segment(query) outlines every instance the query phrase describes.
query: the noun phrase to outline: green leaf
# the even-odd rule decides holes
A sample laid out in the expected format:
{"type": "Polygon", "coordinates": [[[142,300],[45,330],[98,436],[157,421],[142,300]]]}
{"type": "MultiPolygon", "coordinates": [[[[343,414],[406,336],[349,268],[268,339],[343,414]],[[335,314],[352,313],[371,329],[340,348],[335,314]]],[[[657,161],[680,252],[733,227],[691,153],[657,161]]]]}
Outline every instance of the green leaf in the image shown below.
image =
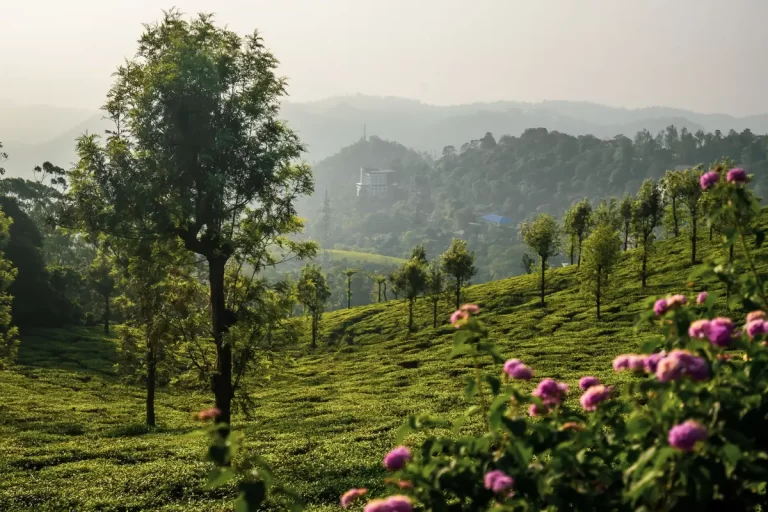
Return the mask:
{"type": "Polygon", "coordinates": [[[522,419],[518,419],[514,420],[507,417],[503,415],[502,420],[503,427],[514,436],[519,437],[523,436],[526,430],[527,425],[526,421],[522,419]]]}
{"type": "Polygon", "coordinates": [[[466,399],[468,400],[472,398],[476,395],[477,391],[477,384],[475,380],[472,376],[467,376],[465,385],[464,390],[464,394],[466,399]]]}
{"type": "Polygon", "coordinates": [[[491,388],[492,392],[494,396],[498,394],[500,390],[501,386],[501,380],[497,377],[488,375],[485,378],[491,388]]]}
{"type": "Polygon", "coordinates": [[[234,477],[234,472],[230,468],[226,467],[216,467],[209,472],[205,488],[210,490],[221,486],[225,484],[234,477]]]}
{"type": "Polygon", "coordinates": [[[756,229],[755,232],[755,246],[756,248],[760,248],[763,244],[765,240],[765,232],[761,229],[756,229]]]}
{"type": "Polygon", "coordinates": [[[397,430],[395,434],[395,438],[398,445],[403,443],[404,439],[412,432],[416,429],[416,420],[414,416],[410,416],[407,422],[400,426],[397,430]]]}
{"type": "Polygon", "coordinates": [[[723,448],[724,461],[725,463],[727,476],[731,477],[730,476],[736,468],[737,464],[741,460],[742,456],[742,451],[735,445],[731,443],[727,443],[723,448]]]}
{"type": "Polygon", "coordinates": [[[641,345],[640,349],[640,353],[645,354],[650,354],[654,352],[658,347],[659,349],[660,344],[658,339],[653,339],[653,338],[646,341],[641,345]]]}
{"type": "Polygon", "coordinates": [[[505,394],[503,394],[496,397],[491,404],[488,418],[489,422],[489,426],[491,430],[496,430],[502,427],[501,426],[502,418],[505,414],[510,397],[505,394]]]}
{"type": "Polygon", "coordinates": [[[471,345],[465,344],[459,344],[453,346],[452,350],[449,356],[449,359],[454,359],[458,357],[472,352],[473,348],[471,345]]]}
{"type": "Polygon", "coordinates": [[[264,501],[266,497],[266,487],[263,482],[258,481],[256,482],[241,482],[238,486],[240,493],[235,503],[235,508],[236,512],[255,512],[259,510],[260,506],[264,501]]]}
{"type": "Polygon", "coordinates": [[[667,460],[674,456],[678,453],[675,449],[669,446],[665,446],[659,450],[654,462],[654,468],[658,470],[665,464],[667,460]]]}

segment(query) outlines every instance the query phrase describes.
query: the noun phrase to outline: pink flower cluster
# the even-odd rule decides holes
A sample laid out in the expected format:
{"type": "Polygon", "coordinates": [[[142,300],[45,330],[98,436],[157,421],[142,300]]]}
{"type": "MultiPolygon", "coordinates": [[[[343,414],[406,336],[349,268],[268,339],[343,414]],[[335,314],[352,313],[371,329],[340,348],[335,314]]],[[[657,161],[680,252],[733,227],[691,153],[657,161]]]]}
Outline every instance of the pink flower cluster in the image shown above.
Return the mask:
{"type": "Polygon", "coordinates": [[[723,317],[718,317],[711,320],[701,319],[691,323],[688,333],[691,338],[708,339],[714,345],[721,347],[726,347],[730,345],[734,335],[734,324],[730,319],[723,317]]]}
{"type": "Polygon", "coordinates": [[[588,388],[580,398],[580,403],[585,411],[594,411],[600,403],[606,400],[611,396],[613,389],[614,388],[602,385],[593,385],[588,388]]]}
{"type": "Polygon", "coordinates": [[[485,488],[492,491],[497,494],[510,490],[514,485],[514,479],[502,471],[500,470],[493,470],[485,474],[484,479],[484,484],[485,488]]]}
{"type": "Polygon", "coordinates": [[[586,390],[593,386],[601,385],[598,378],[593,376],[585,376],[580,379],[579,384],[579,388],[582,390],[586,390]]]}
{"type": "Polygon", "coordinates": [[[704,291],[704,292],[699,293],[696,300],[696,303],[700,305],[705,303],[708,297],[708,292],[704,291]]]}
{"type": "Polygon", "coordinates": [[[341,504],[342,508],[347,508],[355,501],[367,493],[367,489],[363,488],[353,488],[344,493],[341,498],[341,504]]]}
{"type": "Polygon", "coordinates": [[[746,171],[742,168],[734,168],[729,170],[727,174],[726,178],[729,183],[742,184],[746,183],[748,181],[748,177],[746,171]]]}
{"type": "Polygon", "coordinates": [[[398,446],[390,451],[383,459],[383,464],[388,471],[396,471],[402,469],[412,458],[411,450],[404,446],[398,446]]]}
{"type": "Polygon", "coordinates": [[[479,312],[479,306],[472,304],[464,304],[450,316],[450,322],[454,327],[458,328],[464,325],[469,320],[470,316],[479,312]]]}
{"type": "Polygon", "coordinates": [[[614,359],[613,366],[616,371],[627,370],[654,374],[660,382],[666,382],[679,379],[686,375],[697,381],[706,380],[709,376],[709,369],[704,359],[684,350],[674,350],[668,354],[663,352],[651,354],[646,356],[634,354],[621,355],[614,359]]]}
{"type": "Polygon", "coordinates": [[[412,512],[413,506],[410,498],[403,495],[395,495],[384,499],[377,499],[370,502],[364,507],[364,512],[412,512]]]}
{"type": "Polygon", "coordinates": [[[505,362],[503,369],[505,374],[510,378],[520,380],[529,380],[533,377],[533,373],[532,369],[517,359],[512,359],[505,362]]]}
{"type": "Polygon", "coordinates": [[[714,171],[708,171],[701,176],[700,181],[701,188],[704,190],[708,190],[715,186],[718,181],[720,177],[718,173],[714,171]]]}
{"type": "Polygon", "coordinates": [[[760,310],[751,312],[747,315],[745,329],[750,339],[753,339],[758,336],[768,334],[768,323],[766,320],[766,313],[760,310]]]}
{"type": "Polygon", "coordinates": [[[693,420],[689,420],[681,424],[675,426],[669,431],[668,438],[669,444],[675,448],[684,451],[692,451],[697,441],[705,440],[708,434],[706,427],[693,420]]]}
{"type": "Polygon", "coordinates": [[[537,387],[532,393],[532,395],[541,399],[544,405],[543,407],[533,404],[529,407],[529,416],[535,416],[545,414],[552,408],[560,405],[568,391],[568,386],[564,383],[560,383],[550,378],[546,378],[541,381],[537,387]]]}
{"type": "Polygon", "coordinates": [[[654,305],[654,312],[656,316],[660,316],[668,312],[686,304],[687,303],[687,299],[685,295],[677,294],[675,295],[671,295],[665,298],[658,299],[654,305]]]}

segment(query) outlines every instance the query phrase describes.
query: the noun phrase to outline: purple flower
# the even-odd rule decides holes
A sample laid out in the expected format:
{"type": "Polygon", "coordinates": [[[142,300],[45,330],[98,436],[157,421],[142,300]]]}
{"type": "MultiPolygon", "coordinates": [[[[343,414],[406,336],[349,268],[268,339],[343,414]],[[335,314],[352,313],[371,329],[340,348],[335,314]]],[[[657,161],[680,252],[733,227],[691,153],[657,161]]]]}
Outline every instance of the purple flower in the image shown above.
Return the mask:
{"type": "Polygon", "coordinates": [[[540,406],[536,404],[531,404],[528,410],[528,414],[532,417],[541,416],[549,412],[548,408],[545,406],[540,406]]]}
{"type": "Polygon", "coordinates": [[[729,170],[727,174],[727,181],[731,183],[737,183],[739,184],[747,182],[747,175],[746,171],[742,168],[734,168],[729,170]]]}
{"type": "Polygon", "coordinates": [[[389,452],[385,457],[383,461],[383,464],[387,470],[394,471],[401,470],[406,464],[406,463],[412,459],[412,455],[409,449],[404,446],[398,446],[389,452]]]}
{"type": "Polygon", "coordinates": [[[386,500],[381,499],[377,499],[369,502],[364,508],[364,512],[388,512],[389,510],[388,505],[386,500]]]}
{"type": "Polygon", "coordinates": [[[628,368],[633,371],[638,372],[644,372],[646,367],[645,362],[646,358],[641,355],[630,355],[628,361],[628,368]]]}
{"type": "Polygon", "coordinates": [[[356,500],[362,496],[367,493],[367,489],[363,488],[353,488],[344,493],[341,498],[341,504],[342,508],[347,508],[356,500]]]}
{"type": "Polygon", "coordinates": [[[675,358],[665,357],[658,362],[656,371],[655,373],[658,380],[662,382],[666,382],[678,379],[682,374],[683,369],[679,360],[675,358]]]}
{"type": "Polygon", "coordinates": [[[705,360],[689,352],[682,350],[675,350],[658,362],[655,373],[659,381],[666,382],[680,379],[683,375],[687,375],[698,382],[709,378],[709,369],[705,360]]]}
{"type": "Polygon", "coordinates": [[[513,369],[517,366],[522,364],[522,362],[518,359],[510,359],[505,362],[503,368],[504,373],[505,373],[511,377],[511,373],[513,369]]]}
{"type": "Polygon", "coordinates": [[[666,357],[666,352],[662,351],[663,352],[654,353],[647,356],[644,361],[645,371],[649,373],[655,373],[660,360],[666,357]]]}
{"type": "Polygon", "coordinates": [[[730,319],[723,317],[719,317],[710,321],[708,337],[712,344],[722,347],[728,346],[731,342],[734,329],[733,323],[730,319]]]}
{"type": "Polygon", "coordinates": [[[667,311],[668,307],[667,300],[662,298],[663,299],[659,299],[655,302],[653,310],[657,317],[662,315],[667,311]]]}
{"type": "Polygon", "coordinates": [[[703,174],[700,179],[700,184],[702,189],[707,190],[711,188],[718,182],[720,177],[718,173],[714,171],[709,171],[703,174]]]}
{"type": "Polygon", "coordinates": [[[497,494],[508,490],[514,486],[514,479],[503,472],[499,470],[494,470],[485,474],[484,479],[484,484],[485,488],[492,491],[497,494]]]}
{"type": "Polygon", "coordinates": [[[619,371],[621,370],[628,369],[629,365],[629,359],[630,355],[626,354],[618,356],[614,359],[612,364],[615,371],[619,371]]]}
{"type": "Polygon", "coordinates": [[[580,379],[579,384],[579,389],[586,390],[593,386],[601,385],[598,378],[593,376],[585,376],[580,379]]]}
{"type": "Polygon", "coordinates": [[[593,411],[597,409],[598,404],[609,398],[612,390],[612,388],[601,385],[596,385],[587,389],[580,399],[580,403],[585,411],[593,411]]]}
{"type": "Polygon", "coordinates": [[[401,495],[395,495],[388,498],[374,500],[368,503],[364,508],[364,512],[412,512],[413,508],[411,500],[409,497],[401,495]]]}
{"type": "Polygon", "coordinates": [[[696,303],[700,305],[705,303],[705,300],[706,302],[708,296],[708,292],[704,291],[704,292],[699,293],[696,300],[696,303]]]}
{"type": "Polygon", "coordinates": [[[683,305],[687,304],[687,296],[680,294],[676,294],[670,296],[666,298],[667,304],[667,309],[675,309],[683,305]]]}
{"type": "Polygon", "coordinates": [[[560,404],[564,396],[568,391],[568,387],[566,384],[557,382],[553,379],[548,378],[541,381],[538,386],[531,395],[541,398],[545,405],[551,406],[560,404]]]}
{"type": "Polygon", "coordinates": [[[749,313],[746,317],[746,321],[747,323],[751,322],[755,320],[761,320],[759,319],[765,320],[766,318],[766,314],[765,312],[760,310],[756,310],[749,313]]]}
{"type": "Polygon", "coordinates": [[[764,320],[760,319],[756,319],[746,324],[745,329],[750,339],[752,339],[760,335],[768,333],[768,324],[764,320]]]}
{"type": "Polygon", "coordinates": [[[669,431],[668,440],[671,446],[683,451],[692,451],[697,442],[706,439],[707,435],[707,431],[705,427],[699,423],[693,420],[689,420],[681,424],[675,426],[669,431]]]}
{"type": "Polygon", "coordinates": [[[510,372],[508,372],[509,377],[519,380],[529,380],[533,377],[533,372],[531,368],[523,364],[520,364],[513,367],[510,372]]]}
{"type": "Polygon", "coordinates": [[[696,338],[703,339],[709,337],[710,327],[710,321],[705,319],[700,319],[691,323],[689,327],[688,333],[691,338],[696,338]]]}

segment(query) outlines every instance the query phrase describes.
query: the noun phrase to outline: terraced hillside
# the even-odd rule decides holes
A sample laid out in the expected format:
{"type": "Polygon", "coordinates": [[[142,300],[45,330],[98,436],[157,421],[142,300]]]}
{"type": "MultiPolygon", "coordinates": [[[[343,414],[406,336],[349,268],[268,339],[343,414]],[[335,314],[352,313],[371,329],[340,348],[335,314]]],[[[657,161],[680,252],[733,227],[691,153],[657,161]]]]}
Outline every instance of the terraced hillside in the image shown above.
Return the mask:
{"type": "MultiPolygon", "coordinates": [[[[190,413],[212,405],[208,394],[163,390],[158,395],[158,429],[149,431],[143,427],[143,389],[118,383],[113,373],[115,345],[92,330],[76,329],[28,333],[24,338],[18,368],[0,373],[0,510],[226,510],[229,503],[227,489],[213,493],[202,490],[207,468],[202,459],[206,440],[193,434],[197,426],[190,413]]],[[[234,426],[245,433],[245,450],[263,455],[287,484],[303,495],[312,511],[338,510],[338,495],[351,486],[366,486],[375,492],[383,474],[380,457],[393,445],[394,431],[410,413],[427,411],[453,417],[465,410],[462,376],[468,369],[466,360],[448,360],[452,330],[446,321],[451,309],[447,303],[442,306],[442,326],[431,328],[431,305],[419,300],[416,308],[418,332],[406,334],[407,305],[401,300],[326,314],[320,346],[315,351],[303,346],[290,352],[294,361],[253,395],[257,405],[250,420],[237,415],[234,426]]],[[[611,281],[613,289],[603,309],[605,318],[597,322],[592,301],[579,292],[577,268],[555,269],[548,273],[547,308],[537,307],[538,276],[522,276],[467,288],[466,299],[482,306],[482,316],[504,355],[520,358],[535,369],[537,377],[553,377],[574,384],[580,376],[591,373],[610,383],[622,377],[610,371],[610,360],[619,353],[634,350],[652,331],[650,327],[634,332],[634,317],[650,296],[705,289],[704,282],[688,289],[689,251],[686,239],[660,242],[652,259],[649,287],[642,291],[633,254],[628,252],[611,281]]],[[[768,250],[757,251],[760,268],[767,269],[768,250]]],[[[706,258],[720,253],[703,242],[706,258]]]]}

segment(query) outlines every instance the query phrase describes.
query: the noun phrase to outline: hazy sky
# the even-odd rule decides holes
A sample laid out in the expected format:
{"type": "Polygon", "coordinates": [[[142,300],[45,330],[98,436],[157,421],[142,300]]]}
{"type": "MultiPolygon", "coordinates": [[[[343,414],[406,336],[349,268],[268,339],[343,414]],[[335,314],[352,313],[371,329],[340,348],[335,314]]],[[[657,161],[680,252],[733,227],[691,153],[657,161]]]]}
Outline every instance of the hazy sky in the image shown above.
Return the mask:
{"type": "Polygon", "coordinates": [[[585,100],[627,107],[666,105],[706,112],[725,112],[738,115],[768,112],[768,68],[766,64],[768,0],[221,0],[175,0],[175,4],[149,0],[0,0],[0,102],[37,103],[94,108],[101,104],[116,66],[134,53],[142,22],[159,20],[162,9],[175,5],[188,14],[215,11],[220,22],[243,34],[258,28],[281,63],[281,72],[290,79],[289,92],[294,100],[312,100],[339,94],[358,93],[400,96],[441,104],[501,100],[538,101],[548,99],[585,100]]]}

